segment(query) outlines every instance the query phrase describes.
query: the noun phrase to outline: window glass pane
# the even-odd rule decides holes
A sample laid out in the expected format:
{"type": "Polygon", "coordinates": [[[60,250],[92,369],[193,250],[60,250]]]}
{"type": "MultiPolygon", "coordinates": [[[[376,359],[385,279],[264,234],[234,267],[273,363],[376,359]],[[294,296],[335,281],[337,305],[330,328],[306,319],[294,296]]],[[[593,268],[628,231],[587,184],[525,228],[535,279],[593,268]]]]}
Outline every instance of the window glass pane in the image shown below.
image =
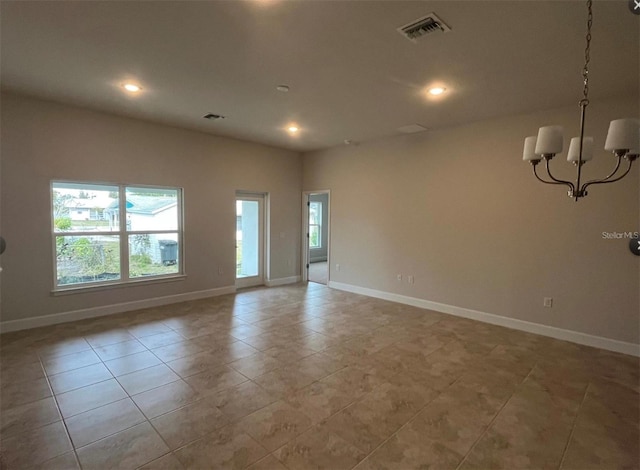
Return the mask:
{"type": "Polygon", "coordinates": [[[321,245],[320,227],[317,225],[310,225],[309,229],[310,229],[309,235],[310,239],[310,240],[309,244],[310,248],[319,248],[321,245]]]}
{"type": "Polygon", "coordinates": [[[52,194],[52,212],[55,232],[102,231],[117,231],[119,227],[118,198],[118,186],[75,183],[54,182],[52,194]]]}
{"type": "Polygon", "coordinates": [[[178,233],[169,233],[167,234],[141,234],[129,235],[129,270],[131,278],[137,278],[147,276],[153,276],[179,273],[179,258],[178,233]]]}
{"type": "Polygon", "coordinates": [[[120,279],[120,259],[119,236],[112,236],[100,235],[98,236],[56,236],[56,252],[57,286],[63,286],[83,283],[100,282],[120,279]]]}
{"type": "Polygon", "coordinates": [[[318,202],[311,202],[309,208],[309,223],[312,224],[317,225],[321,224],[322,203],[318,202]]]}
{"type": "Polygon", "coordinates": [[[178,189],[154,188],[146,188],[126,187],[126,222],[128,231],[171,230],[178,230],[178,189]]]}
{"type": "Polygon", "coordinates": [[[236,204],[237,229],[236,234],[236,278],[259,276],[260,239],[260,207],[259,202],[250,200],[238,200],[236,204]]]}

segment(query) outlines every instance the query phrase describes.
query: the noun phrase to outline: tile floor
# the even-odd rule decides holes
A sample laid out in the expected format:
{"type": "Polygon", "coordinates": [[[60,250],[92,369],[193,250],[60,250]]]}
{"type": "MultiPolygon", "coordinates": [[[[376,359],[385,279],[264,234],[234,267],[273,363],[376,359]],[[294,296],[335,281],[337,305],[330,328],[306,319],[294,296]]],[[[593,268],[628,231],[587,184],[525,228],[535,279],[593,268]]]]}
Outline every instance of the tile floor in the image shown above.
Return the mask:
{"type": "Polygon", "coordinates": [[[181,469],[243,469],[479,469],[630,469],[639,467],[639,360],[630,357],[335,290],[316,284],[250,290],[232,295],[1,335],[1,381],[0,466],[4,469],[181,469]]]}

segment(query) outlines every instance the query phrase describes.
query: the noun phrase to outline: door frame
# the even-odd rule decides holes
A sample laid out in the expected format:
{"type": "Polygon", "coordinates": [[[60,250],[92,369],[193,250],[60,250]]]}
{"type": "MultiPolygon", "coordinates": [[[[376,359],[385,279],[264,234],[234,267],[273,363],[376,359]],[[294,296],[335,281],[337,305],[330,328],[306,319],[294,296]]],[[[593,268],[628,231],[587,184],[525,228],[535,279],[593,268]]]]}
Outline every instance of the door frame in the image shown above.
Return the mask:
{"type": "Polygon", "coordinates": [[[316,194],[327,194],[327,282],[329,286],[331,274],[331,193],[329,189],[324,190],[303,191],[302,204],[302,229],[301,234],[302,238],[301,275],[302,282],[308,282],[308,267],[310,263],[310,257],[309,238],[308,234],[309,228],[309,196],[316,194]]]}
{"type": "MultiPolygon", "coordinates": [[[[238,200],[256,200],[259,204],[259,247],[261,251],[258,260],[258,275],[242,278],[238,278],[236,268],[234,270],[235,287],[238,289],[265,285],[269,276],[268,269],[268,249],[269,239],[268,235],[269,205],[268,193],[249,191],[242,191],[238,190],[235,194],[234,202],[236,205],[238,200]]],[[[236,213],[237,218],[237,206],[234,205],[236,213]]],[[[234,260],[238,254],[234,252],[234,260]]]]}

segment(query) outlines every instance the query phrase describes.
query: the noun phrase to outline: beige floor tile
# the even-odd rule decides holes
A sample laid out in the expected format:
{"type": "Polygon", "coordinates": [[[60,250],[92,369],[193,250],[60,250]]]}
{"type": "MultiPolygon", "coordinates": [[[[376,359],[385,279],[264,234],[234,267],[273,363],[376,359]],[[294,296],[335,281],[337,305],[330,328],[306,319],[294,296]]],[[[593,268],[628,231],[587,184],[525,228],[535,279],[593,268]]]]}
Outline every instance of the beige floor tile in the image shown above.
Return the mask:
{"type": "Polygon", "coordinates": [[[224,360],[219,357],[213,355],[211,351],[207,350],[188,356],[184,357],[168,362],[167,365],[179,375],[184,378],[212,369],[217,368],[224,365],[224,360]]]}
{"type": "Polygon", "coordinates": [[[285,346],[276,346],[264,350],[263,353],[268,356],[289,363],[298,361],[303,358],[311,355],[316,352],[312,349],[308,349],[299,345],[290,343],[285,346]]]}
{"type": "Polygon", "coordinates": [[[386,379],[376,374],[376,369],[371,369],[365,366],[363,367],[351,365],[321,380],[322,381],[355,398],[360,397],[370,392],[376,387],[384,383],[386,379]]]}
{"type": "Polygon", "coordinates": [[[242,419],[238,422],[237,427],[247,433],[269,451],[274,451],[306,430],[312,425],[312,420],[299,410],[282,401],[278,401],[259,410],[242,419]]]}
{"type": "Polygon", "coordinates": [[[277,460],[274,456],[270,454],[251,465],[246,470],[287,470],[287,468],[283,466],[281,462],[277,460]]]}
{"type": "Polygon", "coordinates": [[[327,428],[360,449],[368,453],[372,451],[415,416],[422,408],[437,397],[438,392],[425,387],[405,376],[395,376],[390,383],[382,384],[357,402],[351,405],[330,418],[326,424],[327,428]]]}
{"type": "Polygon", "coordinates": [[[202,395],[210,395],[242,383],[247,381],[247,378],[233,369],[223,365],[185,378],[184,380],[195,390],[202,395]]]}
{"type": "Polygon", "coordinates": [[[230,363],[242,358],[250,356],[258,352],[258,350],[251,346],[241,341],[235,341],[220,345],[214,345],[213,349],[210,350],[213,357],[223,363],[226,364],[230,363]]]}
{"type": "Polygon", "coordinates": [[[152,351],[158,358],[166,363],[180,358],[189,356],[207,350],[207,348],[196,344],[189,340],[190,341],[185,341],[171,344],[157,348],[152,349],[152,351]]]}
{"type": "Polygon", "coordinates": [[[431,402],[406,426],[417,434],[415,435],[423,436],[429,440],[440,444],[461,455],[465,455],[485,431],[502,406],[502,401],[468,388],[456,384],[443,392],[431,402]]]}
{"type": "Polygon", "coordinates": [[[144,351],[130,355],[107,361],[104,363],[114,376],[117,377],[161,364],[163,362],[155,356],[151,351],[144,351]]]}
{"type": "Polygon", "coordinates": [[[236,294],[175,304],[1,335],[0,342],[0,425],[3,466],[9,458],[21,468],[78,468],[55,400],[79,443],[115,432],[79,449],[84,468],[182,468],[185,461],[211,468],[251,467],[256,469],[333,468],[454,468],[484,470],[491,468],[556,468],[581,470],[637,467],[640,437],[640,359],[340,291],[313,284],[287,286],[244,290],[236,294]],[[144,419],[152,419],[163,431],[182,454],[174,455],[149,423],[142,422],[122,431],[115,431],[144,419]],[[56,399],[49,396],[44,366],[56,399]],[[275,459],[282,451],[286,462],[275,459]]]}
{"type": "Polygon", "coordinates": [[[7,470],[28,468],[45,462],[72,450],[71,444],[61,421],[58,421],[36,429],[27,431],[20,434],[15,434],[11,437],[3,432],[0,447],[3,461],[6,466],[7,470]]]}
{"type": "Polygon", "coordinates": [[[67,418],[92,409],[100,407],[127,397],[126,393],[115,379],[108,380],[60,394],[56,396],[59,407],[63,417],[67,418]]]}
{"type": "Polygon", "coordinates": [[[303,371],[296,364],[291,364],[267,373],[252,380],[266,390],[276,395],[282,396],[288,394],[305,387],[316,380],[314,376],[307,374],[303,371]]]}
{"type": "Polygon", "coordinates": [[[609,425],[604,425],[600,422],[587,418],[579,417],[560,468],[567,470],[615,469],[631,469],[640,467],[640,432],[637,425],[629,424],[623,421],[614,423],[609,419],[609,425]]]}
{"type": "Polygon", "coordinates": [[[212,397],[217,407],[228,417],[233,421],[236,421],[247,415],[276,401],[278,399],[263,389],[252,381],[248,381],[239,385],[222,391],[212,397]]]}
{"type": "Polygon", "coordinates": [[[149,420],[168,412],[175,410],[202,398],[192,387],[182,380],[179,380],[133,396],[132,398],[149,420]]]}
{"type": "Polygon", "coordinates": [[[231,362],[227,365],[236,370],[248,378],[252,379],[286,365],[290,361],[285,361],[268,356],[261,352],[231,362]]]}
{"type": "Polygon", "coordinates": [[[45,373],[39,360],[38,361],[15,366],[10,366],[6,365],[2,362],[0,362],[0,384],[24,382],[40,379],[45,377],[45,373]]]}
{"type": "Polygon", "coordinates": [[[186,339],[179,334],[173,331],[167,331],[165,332],[149,336],[142,337],[137,340],[145,346],[150,349],[156,348],[184,341],[186,339]]]}
{"type": "Polygon", "coordinates": [[[458,465],[462,460],[463,456],[437,443],[421,437],[410,430],[404,428],[386,441],[362,462],[353,470],[413,470],[431,469],[452,470],[457,469],[458,465]]]}
{"type": "Polygon", "coordinates": [[[248,435],[232,427],[229,426],[208,435],[175,452],[176,457],[181,461],[185,468],[204,469],[242,469],[266,455],[267,451],[248,435]]]}
{"type": "Polygon", "coordinates": [[[108,404],[74,416],[65,420],[73,444],[76,449],[123,430],[145,421],[145,417],[138,409],[130,399],[127,398],[122,400],[108,404]]]}
{"type": "Polygon", "coordinates": [[[355,401],[356,397],[338,388],[334,385],[319,381],[312,384],[291,394],[286,395],[284,399],[290,405],[306,414],[312,419],[315,424],[331,416],[355,401]]]}
{"type": "Polygon", "coordinates": [[[164,364],[161,364],[128,374],[120,376],[116,378],[129,395],[134,395],[181,379],[180,377],[172,371],[169,367],[164,364]]]}
{"type": "Polygon", "coordinates": [[[110,468],[129,468],[134,469],[152,461],[167,453],[169,449],[149,423],[145,422],[96,442],[80,449],[77,452],[83,470],[102,470],[110,468]]]}
{"type": "Polygon", "coordinates": [[[128,328],[128,332],[136,338],[140,338],[159,334],[164,333],[172,332],[173,330],[160,322],[150,323],[142,324],[128,328]]]}
{"type": "Polygon", "coordinates": [[[42,362],[47,374],[51,376],[57,374],[67,371],[99,363],[102,361],[100,359],[93,350],[86,350],[62,356],[56,356],[42,362]]]}
{"type": "Polygon", "coordinates": [[[139,468],[141,470],[182,470],[186,468],[184,467],[173,453],[169,453],[139,468]]]}
{"type": "MultiPolygon", "coordinates": [[[[131,340],[134,340],[134,337],[124,329],[111,329],[99,332],[84,336],[86,340],[96,351],[104,346],[123,342],[131,340]]],[[[114,358],[112,357],[108,359],[114,358]]]]}
{"type": "Polygon", "coordinates": [[[80,470],[80,467],[74,452],[68,452],[42,463],[32,467],[35,470],[80,470]]]}
{"type": "Polygon", "coordinates": [[[577,410],[577,405],[551,396],[547,393],[533,388],[523,386],[519,388],[495,419],[488,430],[472,449],[461,468],[557,468],[560,464],[565,447],[568,441],[577,410]]]}
{"type": "Polygon", "coordinates": [[[345,367],[342,362],[321,353],[316,353],[294,362],[294,365],[302,372],[313,377],[317,380],[319,380],[340,370],[345,367]]]}
{"type": "Polygon", "coordinates": [[[38,353],[43,361],[46,361],[53,357],[58,356],[66,355],[91,349],[91,347],[87,341],[83,338],[73,338],[60,340],[52,338],[53,339],[48,340],[47,344],[37,345],[36,346],[38,353]]]}
{"type": "Polygon", "coordinates": [[[25,432],[52,423],[61,419],[61,417],[53,397],[49,397],[36,401],[3,410],[0,414],[0,434],[3,439],[13,435],[25,432]]]}
{"type": "Polygon", "coordinates": [[[137,340],[132,338],[132,339],[121,342],[107,344],[95,347],[96,354],[104,361],[114,360],[122,357],[146,351],[147,349],[144,345],[137,340]]]}
{"type": "Polygon", "coordinates": [[[233,337],[240,340],[254,336],[256,336],[264,332],[262,328],[254,324],[240,324],[242,325],[237,325],[231,328],[229,334],[233,337]]]}
{"type": "Polygon", "coordinates": [[[49,378],[51,386],[55,394],[59,394],[79,388],[80,388],[113,378],[111,372],[102,364],[95,364],[54,375],[49,378]]]}
{"type": "Polygon", "coordinates": [[[349,469],[353,467],[366,456],[366,454],[321,425],[316,425],[304,433],[277,450],[274,454],[286,467],[292,470],[303,469],[325,468],[334,470],[349,469]]]}
{"type": "Polygon", "coordinates": [[[223,427],[230,423],[229,418],[218,409],[214,400],[210,398],[205,398],[187,405],[174,411],[162,415],[150,421],[172,450],[176,449],[207,434],[223,427]]]}
{"type": "Polygon", "coordinates": [[[3,410],[46,398],[52,395],[48,382],[45,377],[25,382],[2,382],[0,389],[0,408],[3,410]]]}

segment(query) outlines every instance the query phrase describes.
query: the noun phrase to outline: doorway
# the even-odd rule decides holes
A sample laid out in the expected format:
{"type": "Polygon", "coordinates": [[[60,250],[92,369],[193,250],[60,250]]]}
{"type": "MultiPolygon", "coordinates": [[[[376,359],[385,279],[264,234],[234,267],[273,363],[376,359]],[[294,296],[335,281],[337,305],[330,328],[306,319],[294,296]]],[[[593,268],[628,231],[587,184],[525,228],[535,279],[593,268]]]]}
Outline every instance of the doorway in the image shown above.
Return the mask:
{"type": "Polygon", "coordinates": [[[236,193],[236,288],[243,288],[264,285],[264,245],[265,219],[264,214],[265,196],[261,194],[236,193]]]}
{"type": "Polygon", "coordinates": [[[305,227],[305,250],[304,263],[305,280],[320,284],[328,285],[329,279],[329,259],[330,237],[329,224],[330,196],[329,191],[312,191],[304,193],[304,200],[306,208],[305,227]]]}

